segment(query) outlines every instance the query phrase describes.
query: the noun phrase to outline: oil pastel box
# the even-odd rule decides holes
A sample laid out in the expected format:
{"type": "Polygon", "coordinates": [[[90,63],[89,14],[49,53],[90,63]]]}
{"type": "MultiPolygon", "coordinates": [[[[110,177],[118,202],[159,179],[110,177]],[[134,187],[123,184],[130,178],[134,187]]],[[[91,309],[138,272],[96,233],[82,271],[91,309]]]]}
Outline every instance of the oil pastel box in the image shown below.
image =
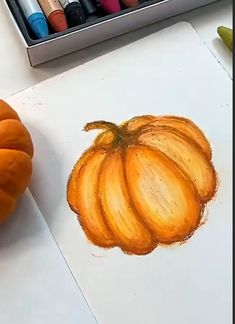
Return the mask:
{"type": "Polygon", "coordinates": [[[2,0],[6,5],[12,20],[16,27],[24,44],[31,66],[34,67],[45,62],[81,49],[142,27],[165,19],[210,3],[216,0],[152,0],[146,1],[132,9],[125,9],[116,14],[110,14],[87,22],[81,25],[68,29],[64,32],[52,33],[47,37],[39,40],[34,39],[33,35],[29,31],[18,6],[16,0],[2,0]]]}

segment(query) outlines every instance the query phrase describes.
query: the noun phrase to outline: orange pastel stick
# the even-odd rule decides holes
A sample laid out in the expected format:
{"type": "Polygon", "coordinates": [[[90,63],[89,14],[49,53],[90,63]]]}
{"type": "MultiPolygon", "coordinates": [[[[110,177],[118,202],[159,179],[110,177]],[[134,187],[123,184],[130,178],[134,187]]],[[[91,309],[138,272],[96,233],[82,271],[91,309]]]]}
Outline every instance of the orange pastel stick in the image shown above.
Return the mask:
{"type": "Polygon", "coordinates": [[[69,27],[68,26],[65,14],[63,9],[59,1],[60,0],[38,0],[40,5],[46,16],[48,20],[48,21],[52,27],[56,32],[60,32],[65,30],[69,27]]]}

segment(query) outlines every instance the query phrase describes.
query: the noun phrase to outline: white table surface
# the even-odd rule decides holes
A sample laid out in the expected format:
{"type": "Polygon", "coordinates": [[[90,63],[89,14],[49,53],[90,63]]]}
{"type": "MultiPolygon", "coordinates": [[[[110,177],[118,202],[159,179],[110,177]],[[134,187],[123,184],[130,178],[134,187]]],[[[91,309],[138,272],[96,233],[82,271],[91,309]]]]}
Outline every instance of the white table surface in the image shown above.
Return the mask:
{"type": "MultiPolygon", "coordinates": [[[[76,323],[89,324],[95,322],[82,298],[78,288],[64,260],[29,192],[28,191],[21,201],[17,210],[8,223],[0,228],[0,323],[19,324],[44,324],[55,323],[78,324],[76,323]],[[42,282],[42,291],[35,291],[33,284],[35,280],[42,282]],[[20,285],[21,296],[16,295],[14,291],[14,285],[20,285]],[[33,262],[33,271],[29,271],[28,264],[33,262]]],[[[42,65],[36,69],[30,67],[20,39],[5,10],[0,2],[0,28],[3,36],[0,42],[0,69],[1,73],[0,84],[0,97],[4,98],[33,85],[41,81],[79,65],[95,57],[133,41],[179,21],[187,21],[191,23],[225,72],[232,76],[232,55],[217,37],[216,30],[219,25],[232,26],[232,0],[222,0],[211,5],[173,18],[163,22],[146,27],[136,32],[121,36],[103,43],[42,65]]]]}

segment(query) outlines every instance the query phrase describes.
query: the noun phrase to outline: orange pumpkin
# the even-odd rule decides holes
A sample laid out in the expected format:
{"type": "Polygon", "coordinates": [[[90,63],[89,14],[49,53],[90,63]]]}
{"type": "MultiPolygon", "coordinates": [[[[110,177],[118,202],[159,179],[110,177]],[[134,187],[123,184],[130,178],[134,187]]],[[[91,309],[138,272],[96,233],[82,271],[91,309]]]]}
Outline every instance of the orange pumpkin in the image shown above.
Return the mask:
{"type": "Polygon", "coordinates": [[[15,208],[17,200],[25,190],[29,183],[32,171],[33,144],[29,133],[22,123],[18,115],[8,104],[1,100],[0,101],[0,224],[6,220],[15,208]]]}
{"type": "Polygon", "coordinates": [[[96,139],[93,145],[84,153],[75,166],[69,178],[67,190],[67,200],[72,210],[77,214],[81,225],[88,239],[96,245],[107,248],[117,246],[127,253],[140,255],[149,253],[159,244],[167,245],[184,241],[191,236],[200,224],[205,204],[214,196],[216,188],[216,174],[211,162],[211,148],[206,138],[202,132],[194,123],[187,119],[173,116],[140,116],[132,119],[120,126],[109,122],[99,121],[88,123],[85,127],[85,131],[96,129],[105,129],[96,139]]]}

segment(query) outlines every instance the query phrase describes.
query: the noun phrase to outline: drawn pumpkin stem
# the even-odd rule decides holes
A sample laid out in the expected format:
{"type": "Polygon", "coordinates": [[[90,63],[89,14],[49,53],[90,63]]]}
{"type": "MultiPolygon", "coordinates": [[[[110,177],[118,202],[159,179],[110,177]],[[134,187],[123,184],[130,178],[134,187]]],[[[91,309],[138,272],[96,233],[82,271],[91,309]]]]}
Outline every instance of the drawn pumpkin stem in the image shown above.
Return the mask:
{"type": "Polygon", "coordinates": [[[123,143],[130,144],[131,140],[133,137],[133,135],[124,131],[121,127],[114,123],[100,120],[101,121],[96,121],[88,123],[85,125],[84,130],[86,132],[91,130],[100,129],[107,131],[110,131],[115,137],[116,141],[123,143]]]}

